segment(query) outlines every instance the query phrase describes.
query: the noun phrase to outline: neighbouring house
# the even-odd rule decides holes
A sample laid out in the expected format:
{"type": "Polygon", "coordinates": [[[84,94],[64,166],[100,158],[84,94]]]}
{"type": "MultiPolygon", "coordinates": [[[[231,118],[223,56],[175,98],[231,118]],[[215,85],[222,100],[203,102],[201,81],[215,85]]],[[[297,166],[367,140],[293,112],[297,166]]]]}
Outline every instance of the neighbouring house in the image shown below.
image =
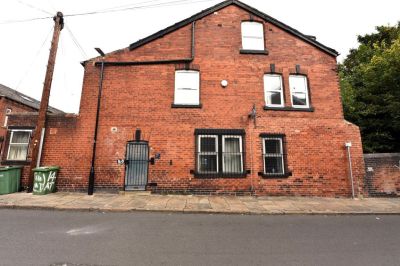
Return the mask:
{"type": "MultiPolygon", "coordinates": [[[[344,120],[339,87],[336,60],[337,52],[317,41],[315,37],[306,35],[271,17],[239,1],[229,0],[218,4],[122,49],[84,62],[85,70],[79,115],[49,115],[41,165],[61,165],[57,184],[58,190],[83,191],[88,189],[89,174],[93,163],[95,190],[117,191],[122,190],[148,190],[161,193],[239,194],[271,195],[338,196],[351,196],[350,167],[344,143],[351,142],[352,171],[356,192],[362,193],[364,172],[363,151],[358,127],[344,120]]],[[[9,118],[9,132],[14,126],[34,128],[35,116],[12,114],[9,118]]],[[[26,186],[26,170],[21,183],[26,186]]]]}
{"type": "MultiPolygon", "coordinates": [[[[14,128],[13,133],[9,132],[10,134],[8,138],[12,145],[8,145],[9,149],[4,150],[4,140],[7,136],[8,116],[17,113],[26,113],[37,112],[41,103],[33,98],[19,92],[4,85],[0,84],[0,122],[1,126],[0,133],[0,146],[1,158],[3,158],[3,154],[8,154],[4,161],[13,161],[26,160],[26,154],[29,141],[30,135],[30,131],[28,131],[24,128],[22,129],[14,128]]],[[[48,114],[60,114],[64,112],[52,107],[48,107],[48,114]]]]}

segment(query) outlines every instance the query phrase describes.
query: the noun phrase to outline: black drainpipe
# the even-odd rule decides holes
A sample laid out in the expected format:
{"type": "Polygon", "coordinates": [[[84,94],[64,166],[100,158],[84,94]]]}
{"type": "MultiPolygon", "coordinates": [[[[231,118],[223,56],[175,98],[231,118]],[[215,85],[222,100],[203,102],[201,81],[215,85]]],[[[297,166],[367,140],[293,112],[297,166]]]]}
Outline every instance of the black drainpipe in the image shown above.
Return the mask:
{"type": "Polygon", "coordinates": [[[95,176],[95,169],[94,171],[96,150],[97,138],[98,126],[100,110],[101,98],[103,84],[104,70],[105,66],[122,66],[141,65],[164,64],[182,63],[182,62],[186,63],[190,63],[194,60],[195,52],[195,22],[192,22],[191,50],[191,57],[182,59],[161,60],[147,61],[139,61],[117,62],[104,62],[104,53],[102,53],[103,58],[101,62],[96,62],[95,66],[101,65],[101,71],[99,83],[99,89],[97,106],[96,119],[92,157],[89,179],[88,191],[88,195],[93,195],[94,190],[95,176]]]}
{"type": "Polygon", "coordinates": [[[96,148],[98,131],[99,117],[100,111],[101,99],[103,84],[104,72],[104,68],[105,64],[104,63],[104,58],[101,63],[100,77],[99,82],[99,88],[97,104],[96,119],[94,135],[94,140],[93,145],[92,156],[90,173],[89,177],[88,194],[89,195],[93,195],[94,190],[95,174],[95,170],[94,168],[95,164],[96,148]]]}

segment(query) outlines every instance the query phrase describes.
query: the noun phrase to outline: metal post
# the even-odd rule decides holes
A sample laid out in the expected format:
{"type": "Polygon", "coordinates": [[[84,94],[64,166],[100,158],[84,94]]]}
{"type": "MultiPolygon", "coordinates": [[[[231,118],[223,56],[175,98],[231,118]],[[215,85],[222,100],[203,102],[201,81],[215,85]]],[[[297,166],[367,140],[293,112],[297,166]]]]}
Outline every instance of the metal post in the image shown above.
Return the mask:
{"type": "MultiPolygon", "coordinates": [[[[42,131],[46,126],[46,117],[48,108],[51,86],[53,77],[54,69],[60,34],[61,30],[63,29],[64,23],[63,15],[61,12],[57,12],[56,16],[53,19],[55,24],[48,62],[45,78],[37,121],[36,125],[36,129],[34,133],[32,141],[32,145],[30,145],[30,152],[31,156],[30,171],[28,181],[28,186],[27,191],[32,193],[33,187],[33,179],[34,175],[31,169],[35,168],[38,162],[39,145],[38,145],[41,138],[42,131]]],[[[42,142],[41,146],[44,146],[42,142]]]]}
{"type": "Polygon", "coordinates": [[[352,168],[352,164],[350,148],[352,146],[351,142],[347,142],[349,143],[345,143],[345,144],[347,151],[349,163],[350,180],[351,182],[352,196],[353,200],[355,197],[354,184],[352,168]]]}
{"type": "Polygon", "coordinates": [[[95,123],[94,136],[92,154],[91,167],[89,176],[88,189],[88,195],[93,195],[94,191],[95,175],[95,163],[96,151],[97,143],[98,127],[100,114],[101,100],[103,84],[104,74],[104,57],[105,55],[103,51],[99,48],[95,48],[95,50],[99,52],[102,57],[102,61],[100,73],[99,83],[99,87],[97,104],[96,119],[95,123]]]}
{"type": "Polygon", "coordinates": [[[40,167],[41,158],[44,141],[44,138],[46,129],[44,128],[42,128],[41,132],[41,136],[40,140],[39,149],[38,157],[36,167],[40,167]]]}

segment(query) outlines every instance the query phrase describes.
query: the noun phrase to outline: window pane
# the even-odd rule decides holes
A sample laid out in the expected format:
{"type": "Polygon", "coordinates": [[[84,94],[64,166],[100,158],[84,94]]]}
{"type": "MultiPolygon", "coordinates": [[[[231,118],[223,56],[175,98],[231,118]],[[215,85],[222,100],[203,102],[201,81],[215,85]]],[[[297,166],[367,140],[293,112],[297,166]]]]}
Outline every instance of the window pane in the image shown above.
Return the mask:
{"type": "Polygon", "coordinates": [[[224,158],[223,156],[224,162],[224,172],[227,173],[240,173],[242,170],[242,156],[239,154],[231,154],[227,153],[229,154],[224,154],[224,158]]]}
{"type": "Polygon", "coordinates": [[[274,173],[283,174],[282,156],[278,156],[276,157],[266,157],[264,158],[265,162],[265,173],[269,174],[274,173]]]}
{"type": "Polygon", "coordinates": [[[265,92],[266,101],[266,105],[280,105],[282,104],[281,97],[281,92],[265,92]]]}
{"type": "Polygon", "coordinates": [[[278,139],[265,139],[265,154],[281,154],[281,141],[278,139]]]}
{"type": "Polygon", "coordinates": [[[216,152],[216,138],[214,137],[200,137],[200,152],[216,152]]]}
{"type": "Polygon", "coordinates": [[[217,155],[204,155],[200,154],[199,157],[199,171],[202,172],[216,172],[217,170],[217,155]]]}
{"type": "Polygon", "coordinates": [[[12,135],[11,143],[20,143],[25,144],[29,143],[30,132],[20,131],[16,131],[12,132],[13,136],[12,135]]]}
{"type": "Polygon", "coordinates": [[[232,138],[226,137],[224,138],[225,144],[224,142],[225,148],[224,146],[225,150],[223,150],[227,153],[239,153],[240,151],[240,139],[238,138],[232,138]]]}
{"type": "Polygon", "coordinates": [[[176,82],[175,84],[177,88],[188,88],[197,89],[199,84],[199,72],[197,71],[176,71],[176,82]]]}
{"type": "Polygon", "coordinates": [[[242,22],[242,36],[247,37],[254,37],[263,38],[263,26],[261,23],[255,22],[242,22]]]}
{"type": "Polygon", "coordinates": [[[242,40],[242,47],[243,49],[252,50],[260,50],[260,51],[264,50],[264,40],[260,38],[261,39],[255,38],[243,37],[242,40]]]}
{"type": "Polygon", "coordinates": [[[306,106],[307,106],[307,97],[305,93],[293,93],[292,97],[293,103],[293,105],[306,106]]]}
{"type": "Polygon", "coordinates": [[[242,47],[243,49],[256,50],[264,50],[264,37],[263,26],[261,23],[253,22],[242,22],[242,47]]]}
{"type": "Polygon", "coordinates": [[[8,155],[7,159],[10,160],[26,160],[27,154],[28,145],[14,145],[10,144],[9,152],[8,155]]]}
{"type": "Polygon", "coordinates": [[[290,88],[292,92],[301,92],[306,93],[307,91],[307,78],[304,76],[290,76],[289,78],[290,88]]]}
{"type": "Polygon", "coordinates": [[[266,91],[277,90],[282,90],[282,86],[281,77],[280,75],[271,75],[267,74],[269,75],[264,75],[264,87],[266,91]]]}
{"type": "Polygon", "coordinates": [[[199,72],[195,71],[176,71],[175,76],[175,89],[174,104],[180,104],[199,105],[199,84],[200,80],[199,76],[199,72]]]}

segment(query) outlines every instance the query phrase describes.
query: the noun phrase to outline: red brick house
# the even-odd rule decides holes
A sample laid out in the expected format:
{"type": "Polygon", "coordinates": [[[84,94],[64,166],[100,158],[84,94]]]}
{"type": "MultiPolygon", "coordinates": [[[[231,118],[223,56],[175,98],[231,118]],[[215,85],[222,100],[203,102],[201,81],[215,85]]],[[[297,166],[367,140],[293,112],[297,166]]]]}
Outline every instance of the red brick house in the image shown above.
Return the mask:
{"type": "MultiPolygon", "coordinates": [[[[337,52],[316,41],[315,37],[306,35],[247,5],[235,0],[223,2],[122,49],[84,62],[85,71],[79,116],[50,116],[41,164],[62,166],[57,185],[59,190],[87,190],[90,170],[93,162],[95,190],[151,190],[157,192],[276,195],[351,196],[351,185],[349,179],[349,162],[346,155],[345,142],[352,142],[352,169],[356,188],[362,187],[364,168],[360,134],[358,127],[344,120],[336,64],[337,52]],[[96,146],[92,145],[96,133],[97,137],[96,146]]],[[[12,115],[9,120],[15,125],[35,126],[30,116],[12,115]]]]}
{"type": "MultiPolygon", "coordinates": [[[[7,136],[8,117],[10,114],[17,113],[36,112],[39,108],[40,102],[33,98],[19,92],[4,85],[0,84],[0,153],[3,155],[5,151],[9,156],[5,159],[9,161],[18,158],[25,158],[26,156],[23,151],[20,154],[21,149],[17,147],[10,151],[8,150],[4,151],[3,148],[4,147],[3,143],[7,136]]],[[[13,137],[11,141],[16,141],[18,137],[21,141],[26,141],[26,146],[29,138],[25,129],[19,130],[21,131],[14,130],[14,132],[19,132],[14,134],[15,136],[9,136],[9,139],[13,137]]],[[[60,114],[64,112],[52,107],[48,107],[48,114],[60,114]]]]}

